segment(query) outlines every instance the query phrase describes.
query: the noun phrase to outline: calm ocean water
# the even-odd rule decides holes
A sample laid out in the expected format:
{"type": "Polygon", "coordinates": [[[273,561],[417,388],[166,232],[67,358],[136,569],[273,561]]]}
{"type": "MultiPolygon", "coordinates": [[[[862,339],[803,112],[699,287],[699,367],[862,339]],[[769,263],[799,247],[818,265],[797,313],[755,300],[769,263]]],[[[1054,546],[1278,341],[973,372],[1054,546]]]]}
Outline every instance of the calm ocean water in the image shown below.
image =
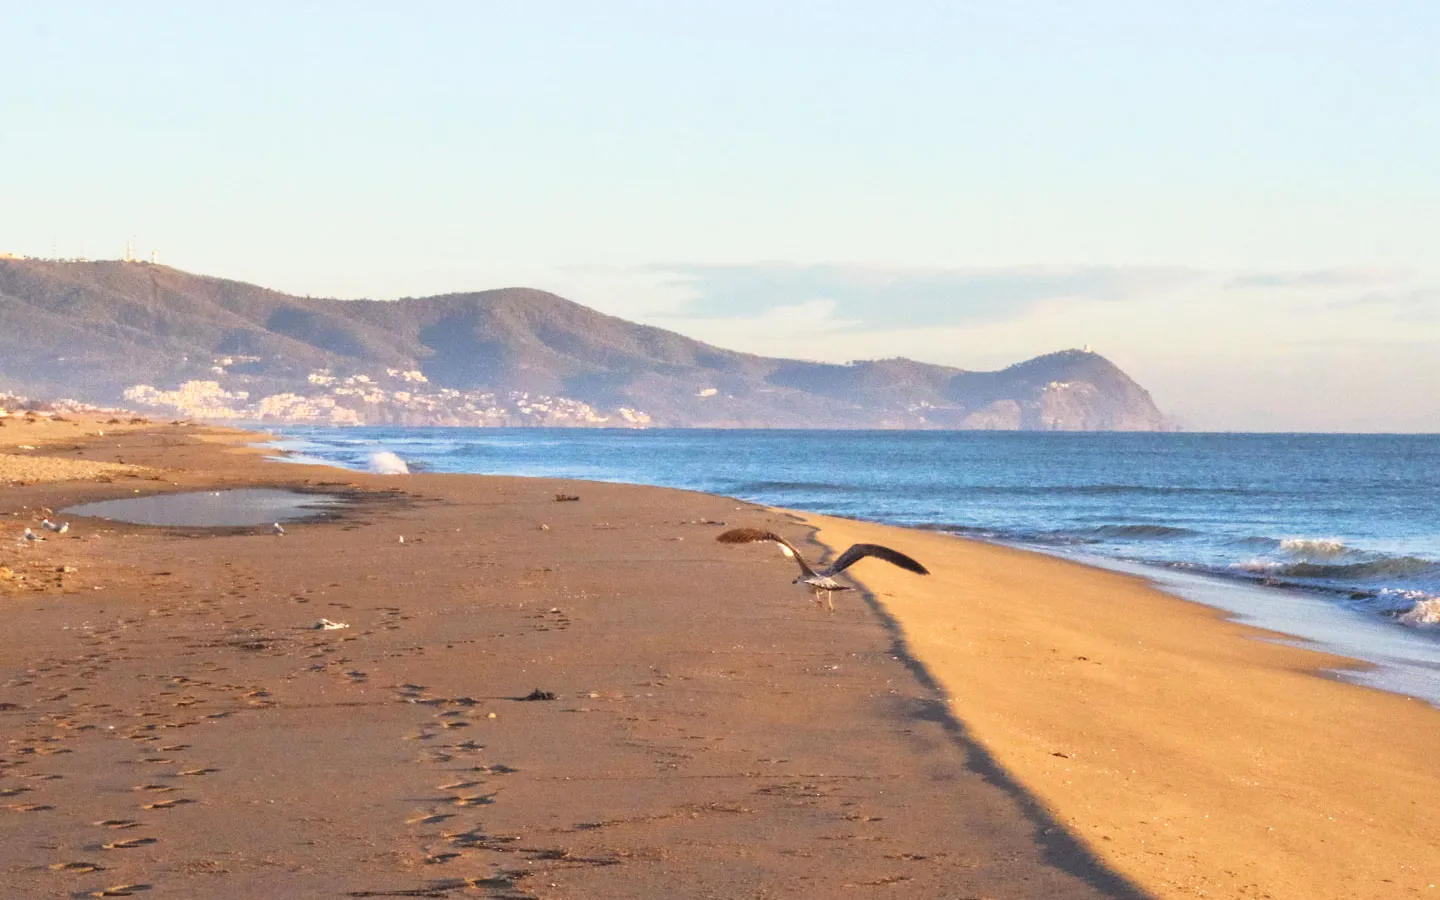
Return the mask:
{"type": "Polygon", "coordinates": [[[564,477],[672,486],[729,495],[768,504],[945,531],[1039,548],[1148,573],[1178,592],[1231,609],[1241,616],[1405,672],[1406,691],[1440,703],[1440,435],[1311,435],[758,431],[281,427],[282,447],[302,455],[354,468],[368,468],[375,453],[394,452],[415,470],[564,477]]]}

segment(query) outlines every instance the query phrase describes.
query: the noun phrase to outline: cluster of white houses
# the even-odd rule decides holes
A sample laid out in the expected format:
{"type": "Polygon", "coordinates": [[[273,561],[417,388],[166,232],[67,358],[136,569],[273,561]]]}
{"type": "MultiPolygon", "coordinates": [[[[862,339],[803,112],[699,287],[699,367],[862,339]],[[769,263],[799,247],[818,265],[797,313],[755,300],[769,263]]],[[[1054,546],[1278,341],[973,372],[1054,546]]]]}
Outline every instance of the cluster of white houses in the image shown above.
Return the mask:
{"type": "MultiPolygon", "coordinates": [[[[269,421],[331,425],[414,424],[480,426],[521,426],[525,425],[647,428],[652,418],[642,411],[626,407],[605,411],[573,398],[516,391],[502,393],[433,387],[420,370],[388,369],[383,377],[359,373],[339,375],[327,368],[309,372],[307,381],[311,389],[303,393],[290,391],[254,396],[250,391],[224,387],[219,380],[190,380],[168,390],[145,384],[131,386],[123,393],[127,402],[184,417],[213,420],[269,421]]],[[[223,377],[232,364],[255,361],[248,357],[223,357],[215,360],[210,372],[223,377]]]]}

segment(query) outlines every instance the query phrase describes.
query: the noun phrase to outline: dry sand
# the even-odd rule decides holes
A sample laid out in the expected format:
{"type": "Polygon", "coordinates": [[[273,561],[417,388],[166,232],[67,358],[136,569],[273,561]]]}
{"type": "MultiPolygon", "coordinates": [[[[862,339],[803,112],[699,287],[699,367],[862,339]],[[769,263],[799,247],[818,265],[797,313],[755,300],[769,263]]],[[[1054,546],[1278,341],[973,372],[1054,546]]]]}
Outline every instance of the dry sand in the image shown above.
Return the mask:
{"type": "Polygon", "coordinates": [[[120,454],[115,454],[121,461],[75,458],[93,440],[108,433],[116,435],[154,426],[141,417],[56,416],[29,416],[13,414],[0,419],[0,486],[51,483],[76,480],[102,480],[127,477],[157,479],[163,474],[156,469],[125,464],[120,454]]]}
{"type": "Polygon", "coordinates": [[[1254,640],[1256,633],[1116,575],[947,537],[816,518],[827,544],[870,535],[914,553],[936,572],[924,579],[867,560],[855,569],[884,607],[842,594],[833,616],[812,607],[773,547],[717,545],[718,522],[776,528],[802,544],[810,530],[790,514],[690,492],[558,481],[425,475],[383,477],[264,462],[231,430],[143,427],[50,450],[68,460],[142,466],[158,475],[0,486],[0,563],[27,578],[0,591],[0,887],[7,896],[76,896],[137,884],[152,898],[296,896],[1070,898],[1168,896],[1383,897],[1423,894],[1436,859],[1420,818],[1437,804],[1436,764],[1420,752],[1437,723],[1430,707],[1311,675],[1324,658],[1254,640]],[[72,518],[72,532],[24,549],[11,536],[67,503],[170,490],[284,484],[351,497],[346,512],[271,536],[266,528],[148,528],[72,518]],[[313,631],[321,617],[350,627],[313,631]]]}
{"type": "Polygon", "coordinates": [[[789,583],[789,568],[776,556],[762,565],[713,540],[719,521],[797,528],[784,514],[701,494],[574,482],[423,475],[386,478],[272,463],[172,427],[96,439],[77,456],[164,469],[164,482],[123,479],[0,488],[0,509],[12,523],[0,541],[0,561],[28,567],[30,589],[0,595],[7,639],[0,648],[0,894],[68,897],[140,884],[148,897],[254,898],[271,896],[1092,898],[1140,896],[1071,839],[970,743],[891,649],[889,636],[862,604],[818,614],[789,583]],[[190,488],[285,483],[352,496],[347,513],[271,536],[268,529],[142,528],[71,517],[72,532],[23,549],[7,536],[69,502],[190,488]],[[350,627],[313,631],[321,617],[350,627]],[[538,688],[554,700],[521,700],[538,688]]]}
{"type": "Polygon", "coordinates": [[[919,532],[808,515],[821,540],[835,549],[864,539],[903,547],[930,565],[935,575],[925,580],[873,563],[857,571],[904,634],[904,640],[948,695],[953,715],[1039,802],[1101,859],[1158,897],[1383,898],[1440,896],[1440,711],[1422,702],[1336,681],[1322,673],[1351,661],[1272,642],[1278,636],[1227,621],[1214,610],[1171,598],[1137,579],[1031,553],[919,532]]]}

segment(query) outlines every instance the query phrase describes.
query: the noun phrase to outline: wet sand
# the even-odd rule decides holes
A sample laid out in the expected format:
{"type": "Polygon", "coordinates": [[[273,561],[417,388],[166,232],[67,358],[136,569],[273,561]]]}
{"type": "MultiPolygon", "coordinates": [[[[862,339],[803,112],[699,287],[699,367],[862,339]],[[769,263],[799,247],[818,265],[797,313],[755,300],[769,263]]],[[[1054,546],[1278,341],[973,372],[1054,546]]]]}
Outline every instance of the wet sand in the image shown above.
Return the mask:
{"type": "Polygon", "coordinates": [[[0,563],[25,578],[0,581],[6,636],[0,651],[0,884],[13,896],[80,896],[132,884],[149,897],[365,896],[1090,898],[1095,897],[1428,897],[1438,869],[1427,820],[1439,797],[1433,708],[1314,674],[1339,660],[1259,641],[1260,633],[1111,573],[945,536],[808,516],[832,548],[865,536],[912,552],[935,572],[926,579],[867,560],[852,570],[870,591],[838,595],[834,615],[813,608],[772,546],[716,544],[720,523],[774,528],[819,555],[801,517],[706,494],[553,480],[427,475],[384,477],[263,461],[239,431],[144,426],[65,448],[65,459],[143,466],[146,474],[102,474],[99,480],[0,485],[0,563]],[[267,528],[141,527],[71,517],[72,532],[23,549],[12,536],[65,504],[188,489],[286,485],[348,497],[348,508],[273,536],[267,528]],[[349,627],[316,631],[321,618],[349,627]]]}
{"type": "Polygon", "coordinates": [[[109,435],[65,452],[68,458],[145,466],[159,475],[0,487],[0,562],[27,576],[0,589],[7,638],[0,650],[0,884],[10,896],[144,895],[150,897],[364,896],[617,897],[1141,897],[1048,816],[978,747],[897,654],[876,615],[856,602],[827,615],[807,605],[778,556],[762,565],[713,539],[722,522],[802,530],[789,515],[696,493],[573,482],[429,475],[382,477],[267,462],[233,445],[243,434],[156,427],[109,435]],[[349,496],[346,512],[272,536],[267,528],[142,527],[71,517],[72,531],[25,548],[12,536],[65,504],[167,490],[287,484],[349,496]],[[349,627],[315,631],[321,618],[349,627]]]}

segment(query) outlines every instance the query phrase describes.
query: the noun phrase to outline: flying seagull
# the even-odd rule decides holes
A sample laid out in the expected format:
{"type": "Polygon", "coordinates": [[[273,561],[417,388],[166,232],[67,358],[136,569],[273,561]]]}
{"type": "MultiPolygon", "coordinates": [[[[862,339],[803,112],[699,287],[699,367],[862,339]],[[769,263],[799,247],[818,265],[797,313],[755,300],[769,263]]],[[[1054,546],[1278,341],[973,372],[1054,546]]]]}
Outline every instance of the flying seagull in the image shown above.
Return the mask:
{"type": "Polygon", "coordinates": [[[818,572],[810,566],[796,548],[782,537],[772,532],[754,528],[736,528],[717,535],[717,541],[734,544],[756,542],[770,542],[779,545],[782,553],[796,562],[802,572],[792,583],[809,585],[818,606],[823,593],[825,602],[833,612],[832,592],[853,589],[832,578],[864,557],[876,557],[904,569],[923,575],[930,574],[924,566],[909,556],[882,545],[864,543],[854,544],[842,553],[833,565],[818,572]]]}

